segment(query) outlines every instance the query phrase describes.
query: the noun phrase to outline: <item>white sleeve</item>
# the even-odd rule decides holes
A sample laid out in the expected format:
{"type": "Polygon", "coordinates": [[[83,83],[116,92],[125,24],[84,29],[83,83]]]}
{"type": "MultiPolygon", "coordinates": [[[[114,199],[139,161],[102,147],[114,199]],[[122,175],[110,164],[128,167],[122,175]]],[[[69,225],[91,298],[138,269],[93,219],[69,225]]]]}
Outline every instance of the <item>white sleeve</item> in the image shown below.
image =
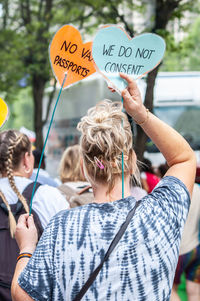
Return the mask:
{"type": "Polygon", "coordinates": [[[63,210],[69,209],[69,204],[65,198],[57,188],[51,186],[45,185],[41,185],[36,192],[33,199],[33,209],[35,210],[39,217],[43,228],[45,228],[49,222],[52,217],[60,211],[63,210]]]}
{"type": "Polygon", "coordinates": [[[145,172],[141,172],[140,177],[142,178],[140,179],[145,179],[146,180],[147,179],[146,174],[145,172]]]}

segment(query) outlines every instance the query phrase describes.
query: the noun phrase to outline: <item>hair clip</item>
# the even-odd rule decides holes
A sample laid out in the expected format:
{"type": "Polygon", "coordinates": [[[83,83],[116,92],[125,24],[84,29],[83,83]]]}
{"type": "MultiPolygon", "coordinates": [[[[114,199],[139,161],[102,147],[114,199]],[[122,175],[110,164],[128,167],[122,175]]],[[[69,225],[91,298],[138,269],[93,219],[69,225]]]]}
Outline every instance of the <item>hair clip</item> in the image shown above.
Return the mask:
{"type": "Polygon", "coordinates": [[[94,160],[96,164],[100,169],[104,169],[104,166],[100,160],[99,160],[95,155],[94,160]]]}

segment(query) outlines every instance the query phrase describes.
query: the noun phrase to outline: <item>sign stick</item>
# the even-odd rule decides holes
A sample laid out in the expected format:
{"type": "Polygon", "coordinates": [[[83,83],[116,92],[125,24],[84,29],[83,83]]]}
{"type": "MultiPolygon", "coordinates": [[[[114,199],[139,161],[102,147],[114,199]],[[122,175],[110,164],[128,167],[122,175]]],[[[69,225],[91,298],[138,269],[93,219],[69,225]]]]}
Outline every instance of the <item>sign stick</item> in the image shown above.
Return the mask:
{"type": "Polygon", "coordinates": [[[32,205],[33,198],[38,177],[40,168],[42,161],[44,153],[44,152],[48,138],[51,126],[52,126],[54,116],[58,102],[60,98],[61,93],[66,79],[67,78],[67,74],[65,74],[65,76],[63,80],[62,85],[59,92],[55,105],[53,111],[50,122],[49,126],[45,140],[41,155],[39,164],[35,180],[33,188],[31,197],[30,206],[29,216],[31,215],[32,205]]]}

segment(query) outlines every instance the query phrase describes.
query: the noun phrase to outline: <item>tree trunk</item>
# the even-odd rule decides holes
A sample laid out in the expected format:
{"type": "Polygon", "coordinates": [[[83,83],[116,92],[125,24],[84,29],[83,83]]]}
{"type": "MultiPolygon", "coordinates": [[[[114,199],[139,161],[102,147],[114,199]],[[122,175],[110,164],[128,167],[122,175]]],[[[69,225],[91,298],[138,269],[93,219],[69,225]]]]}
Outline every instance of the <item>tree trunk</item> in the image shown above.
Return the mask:
{"type": "Polygon", "coordinates": [[[40,77],[36,75],[33,75],[32,84],[33,90],[34,110],[34,128],[36,135],[36,144],[35,142],[36,147],[42,150],[43,146],[43,122],[42,118],[43,106],[42,100],[43,101],[44,90],[46,82],[45,80],[40,77]]]}
{"type": "MultiPolygon", "coordinates": [[[[182,0],[171,0],[167,1],[161,0],[156,0],[154,4],[155,5],[154,9],[155,13],[155,21],[154,26],[152,29],[153,34],[154,33],[158,33],[156,32],[161,29],[166,29],[166,27],[174,11],[179,5],[181,1],[182,0]]],[[[147,84],[144,103],[147,108],[152,112],[153,107],[154,91],[154,87],[156,78],[158,73],[159,66],[152,71],[147,75],[147,84]]],[[[142,160],[144,152],[146,148],[147,136],[139,126],[137,126],[137,131],[135,147],[136,153],[139,160],[142,160]]]]}
{"type": "MultiPolygon", "coordinates": [[[[152,113],[153,108],[154,90],[155,81],[156,79],[159,67],[158,65],[156,68],[147,75],[147,84],[145,96],[144,104],[152,113]]],[[[136,141],[135,150],[139,161],[140,159],[140,162],[143,158],[143,155],[146,148],[147,136],[141,127],[137,125],[137,130],[136,141]]]]}

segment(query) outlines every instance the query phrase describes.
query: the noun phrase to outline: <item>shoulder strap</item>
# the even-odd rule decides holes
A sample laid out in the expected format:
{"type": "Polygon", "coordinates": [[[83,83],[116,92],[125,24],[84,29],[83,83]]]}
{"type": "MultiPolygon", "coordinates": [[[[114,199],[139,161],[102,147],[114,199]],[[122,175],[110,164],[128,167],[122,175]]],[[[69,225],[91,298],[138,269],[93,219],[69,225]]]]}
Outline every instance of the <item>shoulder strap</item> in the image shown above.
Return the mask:
{"type": "Polygon", "coordinates": [[[92,193],[88,191],[91,186],[87,186],[82,189],[81,191],[77,192],[72,188],[66,184],[62,184],[61,186],[57,187],[65,197],[69,204],[70,204],[70,208],[75,208],[73,207],[81,206],[85,205],[94,201],[94,197],[92,193]]]}
{"type": "Polygon", "coordinates": [[[108,260],[109,257],[112,252],[123,235],[129,224],[137,208],[141,202],[142,201],[138,201],[134,207],[134,208],[131,209],[127,216],[125,221],[121,226],[119,230],[114,238],[111,243],[103,259],[99,265],[92,273],[89,278],[83,286],[82,288],[77,295],[73,300],[74,301],[80,301],[92,284],[95,280],[98,274],[103,266],[104,262],[108,260]]]}
{"type": "MultiPolygon", "coordinates": [[[[32,183],[28,184],[22,193],[22,194],[26,199],[28,201],[28,205],[30,205],[31,198],[32,194],[33,186],[34,186],[34,182],[30,182],[32,183]]],[[[35,195],[35,193],[41,184],[38,182],[37,181],[34,193],[35,195]]]]}
{"type": "Polygon", "coordinates": [[[85,194],[84,193],[89,191],[90,187],[91,189],[92,187],[93,186],[89,185],[87,186],[86,186],[78,192],[76,193],[79,195],[85,194]]]}
{"type": "Polygon", "coordinates": [[[68,199],[70,199],[70,197],[76,195],[76,193],[74,189],[65,184],[62,184],[56,188],[61,191],[66,197],[68,199]]]}
{"type": "MultiPolygon", "coordinates": [[[[29,206],[30,204],[31,198],[34,185],[34,182],[33,182],[26,186],[26,187],[22,193],[23,195],[26,199],[28,203],[29,206]]],[[[34,217],[34,221],[36,225],[38,232],[38,240],[39,240],[43,232],[43,228],[40,220],[37,213],[32,209],[32,212],[34,217]]],[[[34,191],[34,195],[37,190],[42,184],[38,182],[36,182],[35,190],[34,191]]],[[[21,205],[21,202],[20,203],[21,205]]]]}
{"type": "MultiPolygon", "coordinates": [[[[22,193],[22,194],[26,199],[28,203],[29,206],[30,204],[32,194],[33,186],[34,186],[34,182],[33,182],[29,184],[28,184],[22,193]]],[[[18,200],[15,207],[16,207],[14,211],[12,209],[12,211],[14,215],[14,216],[20,212],[22,210],[23,206],[19,199],[18,200]]],[[[0,206],[4,211],[8,216],[8,210],[1,197],[0,198],[0,206]]],[[[41,184],[37,182],[36,185],[34,193],[35,193],[37,189],[38,189],[41,184]]]]}

